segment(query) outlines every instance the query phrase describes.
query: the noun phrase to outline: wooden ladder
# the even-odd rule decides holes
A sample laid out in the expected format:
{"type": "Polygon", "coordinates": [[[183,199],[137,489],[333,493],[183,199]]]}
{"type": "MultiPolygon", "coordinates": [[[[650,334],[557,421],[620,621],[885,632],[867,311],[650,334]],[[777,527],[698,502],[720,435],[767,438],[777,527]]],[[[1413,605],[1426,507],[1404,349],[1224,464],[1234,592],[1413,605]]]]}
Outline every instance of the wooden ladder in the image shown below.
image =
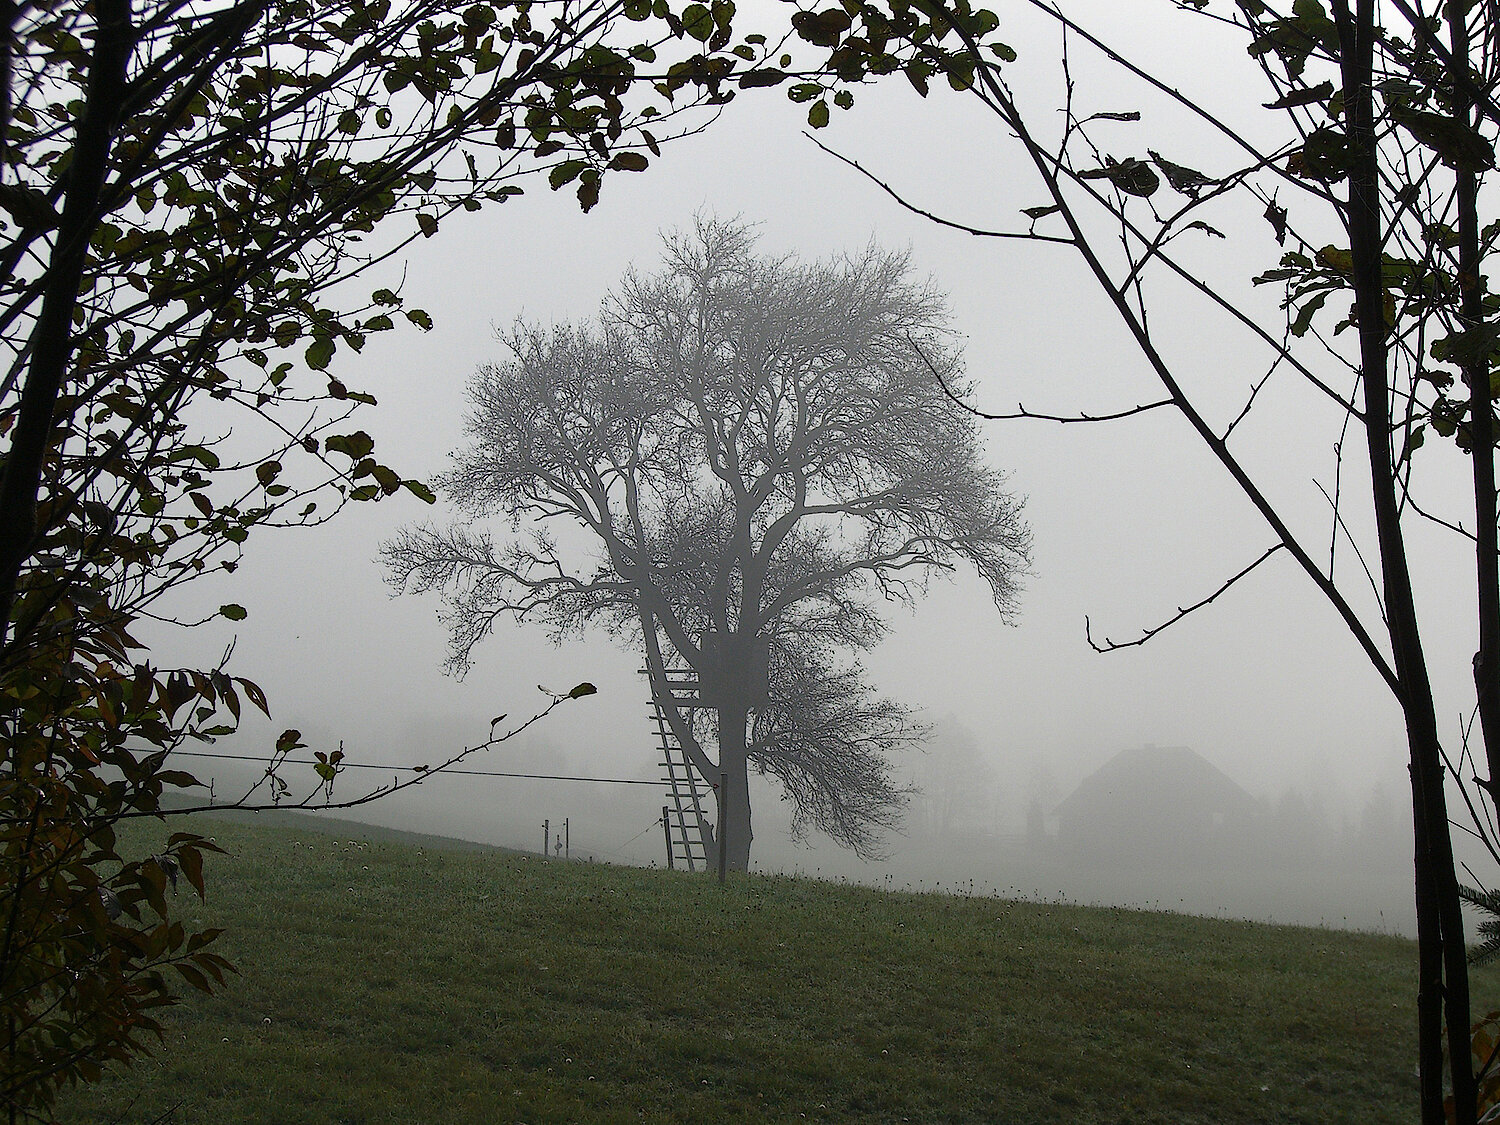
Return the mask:
{"type": "Polygon", "coordinates": [[[708,853],[704,827],[708,822],[702,803],[709,790],[688,759],[667,718],[666,707],[673,702],[680,708],[696,709],[699,705],[697,675],[692,669],[669,669],[664,693],[653,686],[652,713],[662,754],[663,781],[668,787],[666,835],[669,868],[681,861],[690,871],[709,870],[708,853]]]}

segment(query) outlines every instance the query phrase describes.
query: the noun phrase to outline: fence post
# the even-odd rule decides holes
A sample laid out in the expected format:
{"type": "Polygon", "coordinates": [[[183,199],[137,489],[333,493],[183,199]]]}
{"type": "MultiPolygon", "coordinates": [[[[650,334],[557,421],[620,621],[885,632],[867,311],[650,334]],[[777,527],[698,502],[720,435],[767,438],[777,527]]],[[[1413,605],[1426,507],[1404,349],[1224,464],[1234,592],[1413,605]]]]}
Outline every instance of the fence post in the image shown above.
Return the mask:
{"type": "Polygon", "coordinates": [[[543,847],[541,853],[545,859],[549,854],[550,836],[550,819],[544,820],[543,847]]]}
{"type": "Polygon", "coordinates": [[[570,859],[570,818],[565,818],[564,823],[564,859],[570,859]]]}
{"type": "Polygon", "coordinates": [[[669,817],[669,806],[663,805],[661,815],[661,821],[664,831],[668,867],[670,871],[675,867],[669,817]]]}

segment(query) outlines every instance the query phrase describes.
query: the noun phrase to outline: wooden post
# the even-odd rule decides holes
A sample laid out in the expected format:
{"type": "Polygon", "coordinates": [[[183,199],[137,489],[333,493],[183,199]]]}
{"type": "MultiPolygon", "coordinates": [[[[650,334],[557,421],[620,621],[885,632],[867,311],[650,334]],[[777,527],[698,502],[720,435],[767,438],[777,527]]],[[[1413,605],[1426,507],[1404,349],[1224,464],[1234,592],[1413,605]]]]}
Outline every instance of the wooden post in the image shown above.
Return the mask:
{"type": "Polygon", "coordinates": [[[727,802],[728,798],[727,785],[727,772],[721,771],[719,795],[719,823],[717,836],[718,850],[718,878],[721,885],[726,882],[727,870],[727,825],[728,819],[727,802]]]}
{"type": "Polygon", "coordinates": [[[668,867],[670,871],[675,867],[669,817],[669,806],[663,805],[661,815],[661,820],[664,831],[668,867]]]}
{"type": "Polygon", "coordinates": [[[565,859],[570,858],[570,818],[565,818],[564,823],[564,850],[563,854],[565,859]]]}
{"type": "Polygon", "coordinates": [[[549,854],[550,834],[550,820],[544,820],[543,845],[541,853],[545,859],[549,854]]]}

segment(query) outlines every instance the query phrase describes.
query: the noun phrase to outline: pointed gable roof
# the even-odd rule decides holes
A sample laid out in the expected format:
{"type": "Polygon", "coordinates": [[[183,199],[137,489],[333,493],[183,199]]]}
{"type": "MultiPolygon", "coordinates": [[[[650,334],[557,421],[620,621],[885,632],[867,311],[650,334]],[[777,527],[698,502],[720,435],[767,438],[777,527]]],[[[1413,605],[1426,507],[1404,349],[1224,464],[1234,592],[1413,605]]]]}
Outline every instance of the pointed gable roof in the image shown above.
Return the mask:
{"type": "Polygon", "coordinates": [[[1251,815],[1257,807],[1253,797],[1217,767],[1188,746],[1164,747],[1148,745],[1121,751],[1083,781],[1055,810],[1059,818],[1087,817],[1129,810],[1138,815],[1145,812],[1186,812],[1183,801],[1197,814],[1217,812],[1232,815],[1251,815]]]}

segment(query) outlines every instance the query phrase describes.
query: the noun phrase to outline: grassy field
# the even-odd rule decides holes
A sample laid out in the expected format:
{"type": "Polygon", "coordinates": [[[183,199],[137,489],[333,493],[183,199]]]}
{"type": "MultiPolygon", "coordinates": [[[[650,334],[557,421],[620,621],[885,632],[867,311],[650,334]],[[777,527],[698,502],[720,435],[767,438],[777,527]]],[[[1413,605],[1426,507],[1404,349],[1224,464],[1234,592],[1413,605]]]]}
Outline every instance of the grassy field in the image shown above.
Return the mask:
{"type": "MultiPolygon", "coordinates": [[[[211,859],[209,902],[186,901],[191,916],[229,928],[220,947],[242,970],[225,995],[191,998],[169,1015],[170,1033],[156,1057],[64,1100],[62,1119],[74,1122],[282,1123],[895,1122],[1275,1123],[1394,1122],[1414,1119],[1413,946],[1404,939],[1116,910],[889,892],[779,877],[735,878],[724,888],[701,876],[566,862],[277,826],[199,821],[232,854],[211,859]]],[[[1499,1007],[1500,978],[1489,972],[1475,980],[1477,997],[1499,1007]]]]}

